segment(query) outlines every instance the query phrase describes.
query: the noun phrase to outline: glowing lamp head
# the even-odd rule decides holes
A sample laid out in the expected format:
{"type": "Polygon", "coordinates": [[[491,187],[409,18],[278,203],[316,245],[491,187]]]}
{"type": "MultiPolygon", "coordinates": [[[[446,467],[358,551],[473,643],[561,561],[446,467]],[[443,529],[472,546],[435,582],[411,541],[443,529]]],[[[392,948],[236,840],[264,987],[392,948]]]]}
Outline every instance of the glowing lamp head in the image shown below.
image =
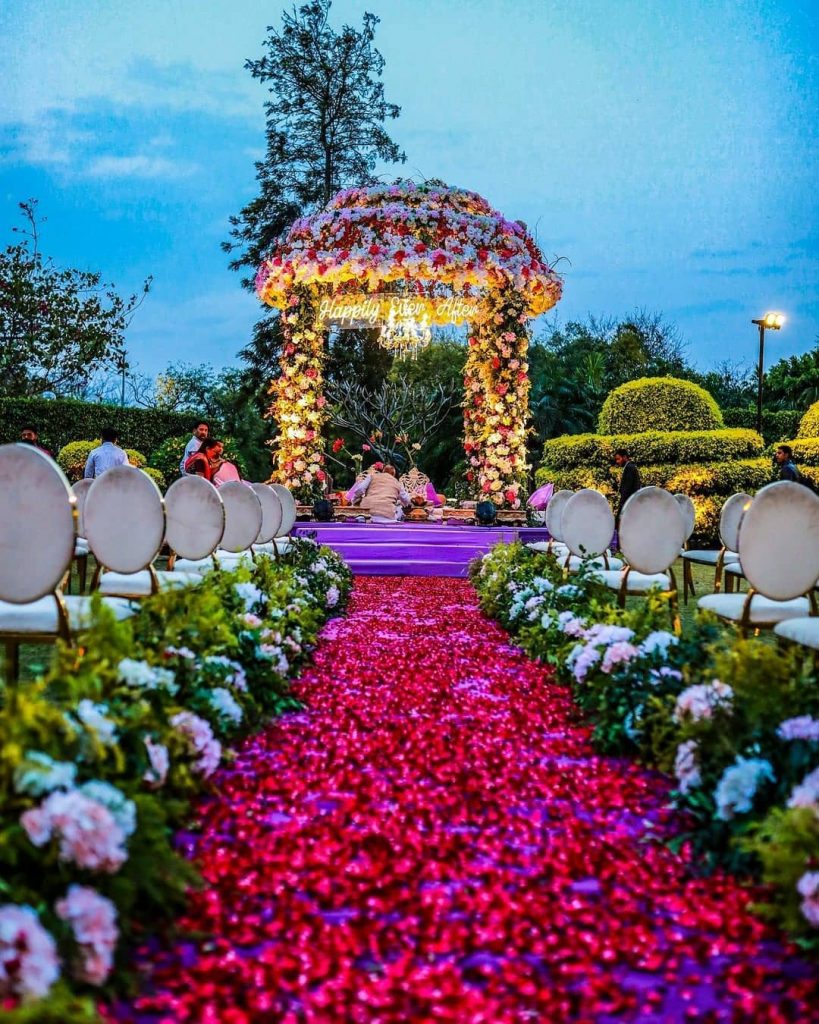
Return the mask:
{"type": "Polygon", "coordinates": [[[780,329],[783,325],[786,318],[782,313],[774,312],[768,312],[764,318],[764,324],[767,329],[780,329]]]}

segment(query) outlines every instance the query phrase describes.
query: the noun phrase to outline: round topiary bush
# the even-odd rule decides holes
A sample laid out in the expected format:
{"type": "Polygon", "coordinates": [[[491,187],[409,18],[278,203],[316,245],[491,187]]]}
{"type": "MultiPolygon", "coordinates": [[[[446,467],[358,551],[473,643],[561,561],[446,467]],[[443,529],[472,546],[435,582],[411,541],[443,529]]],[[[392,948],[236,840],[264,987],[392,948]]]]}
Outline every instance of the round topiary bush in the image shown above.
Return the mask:
{"type": "Polygon", "coordinates": [[[140,467],[144,473],[153,479],[161,491],[165,492],[166,488],[164,475],[158,470],[149,466],[140,467]]]}
{"type": "Polygon", "coordinates": [[[722,429],[724,424],[718,405],[709,393],[694,383],[671,377],[639,378],[626,383],[613,390],[606,399],[599,417],[598,429],[601,434],[636,433],[647,431],[697,431],[722,429]]]}
{"type": "Polygon", "coordinates": [[[797,436],[799,438],[819,438],[819,401],[811,405],[801,420],[797,436]]]}
{"type": "MultiPolygon", "coordinates": [[[[82,478],[87,460],[90,452],[101,444],[100,440],[92,441],[76,441],[68,443],[58,453],[56,459],[57,463],[72,483],[82,478]]],[[[133,449],[124,449],[130,464],[138,468],[144,468],[147,464],[147,460],[143,454],[133,449]]]]}

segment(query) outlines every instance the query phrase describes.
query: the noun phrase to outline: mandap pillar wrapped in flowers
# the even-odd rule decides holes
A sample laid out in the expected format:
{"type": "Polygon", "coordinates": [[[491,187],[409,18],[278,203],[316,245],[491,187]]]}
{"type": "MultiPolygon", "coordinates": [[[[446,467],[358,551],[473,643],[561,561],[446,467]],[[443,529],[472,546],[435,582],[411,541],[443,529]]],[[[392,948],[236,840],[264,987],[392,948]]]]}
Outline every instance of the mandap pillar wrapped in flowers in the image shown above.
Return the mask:
{"type": "Polygon", "coordinates": [[[284,339],[279,376],[272,384],[270,413],[280,428],[274,447],[276,470],[274,476],[304,500],[317,495],[323,481],[325,401],[322,391],[327,331],[378,327],[380,343],[402,356],[428,344],[433,326],[469,324],[464,403],[464,444],[474,497],[489,497],[500,507],[520,508],[526,476],[526,437],[528,413],[528,321],[552,307],[560,299],[562,283],[521,222],[508,221],[477,194],[435,183],[399,182],[393,185],[340,191],[319,213],[297,220],[258,271],[256,286],[261,300],[281,310],[284,339]]]}

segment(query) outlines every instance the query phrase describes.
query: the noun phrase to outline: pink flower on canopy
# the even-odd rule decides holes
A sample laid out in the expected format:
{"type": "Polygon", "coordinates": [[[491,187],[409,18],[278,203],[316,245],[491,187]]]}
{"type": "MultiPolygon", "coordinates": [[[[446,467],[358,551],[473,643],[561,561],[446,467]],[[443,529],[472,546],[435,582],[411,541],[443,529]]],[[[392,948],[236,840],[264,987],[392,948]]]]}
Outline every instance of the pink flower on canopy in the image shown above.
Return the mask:
{"type": "Polygon", "coordinates": [[[115,873],[126,860],[125,835],[108,808],[78,791],[67,792],[56,791],[50,794],[40,806],[25,812],[21,817],[21,824],[34,845],[40,847],[53,838],[59,839],[59,859],[89,870],[115,873]]]}
{"type": "Polygon", "coordinates": [[[6,904],[0,908],[0,997],[19,997],[23,999],[35,999],[45,997],[59,976],[59,964],[55,941],[48,931],[42,926],[36,913],[31,907],[6,904]]]}
{"type": "Polygon", "coordinates": [[[80,961],[75,967],[75,976],[80,980],[96,985],[101,985],[106,981],[113,965],[113,958],[119,934],[116,922],[117,913],[113,903],[89,887],[71,884],[65,897],[56,903],[55,909],[58,916],[70,924],[79,947],[80,961]]]}

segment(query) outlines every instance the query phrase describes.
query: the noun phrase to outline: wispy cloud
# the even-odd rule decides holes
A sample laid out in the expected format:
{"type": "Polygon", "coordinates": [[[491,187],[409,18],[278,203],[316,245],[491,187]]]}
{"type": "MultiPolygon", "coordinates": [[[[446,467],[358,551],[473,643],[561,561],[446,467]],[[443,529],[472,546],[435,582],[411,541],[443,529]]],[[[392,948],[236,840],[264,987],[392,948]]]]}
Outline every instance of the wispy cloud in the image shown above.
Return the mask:
{"type": "Polygon", "coordinates": [[[188,161],[171,159],[166,157],[136,154],[134,155],[104,155],[93,158],[84,173],[88,176],[96,178],[119,179],[127,178],[176,180],[190,176],[198,171],[197,165],[188,161]]]}

